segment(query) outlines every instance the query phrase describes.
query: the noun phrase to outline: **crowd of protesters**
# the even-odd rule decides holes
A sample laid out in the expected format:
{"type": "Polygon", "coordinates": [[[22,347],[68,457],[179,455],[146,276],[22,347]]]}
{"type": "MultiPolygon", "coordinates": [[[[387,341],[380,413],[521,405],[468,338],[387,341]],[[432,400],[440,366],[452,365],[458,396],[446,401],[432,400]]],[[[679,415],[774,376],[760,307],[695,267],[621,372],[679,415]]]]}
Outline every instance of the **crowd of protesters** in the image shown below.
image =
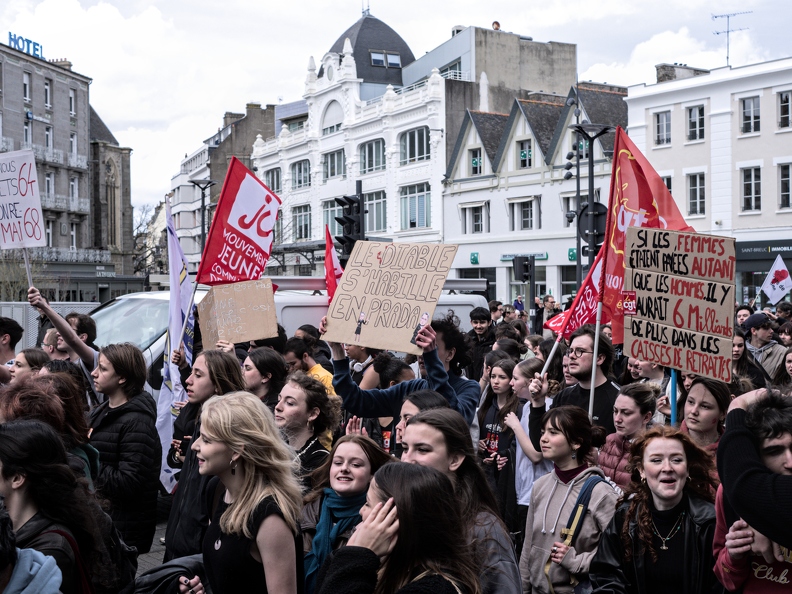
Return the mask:
{"type": "Polygon", "coordinates": [[[146,391],[147,367],[141,350],[129,343],[95,346],[96,326],[88,315],[59,316],[34,287],[27,296],[45,323],[36,347],[16,351],[23,328],[7,317],[0,322],[0,456],[0,591],[15,593],[203,592],[508,594],[556,592],[648,593],[781,592],[790,590],[792,512],[792,304],[781,301],[774,312],[736,308],[731,383],[676,372],[650,362],[626,357],[611,342],[610,327],[581,326],[553,350],[555,335],[543,326],[561,310],[551,294],[529,303],[493,301],[469,312],[471,331],[464,333],[454,312],[441,312],[415,335],[420,357],[322,341],[326,323],[302,326],[289,338],[281,326],[277,337],[236,345],[225,342],[196,349],[190,366],[182,349],[172,352],[186,389],[165,460],[178,480],[167,525],[164,564],[135,579],[136,556],[150,550],[155,532],[158,495],[170,497],[158,482],[162,457],[155,399],[146,391]]]}

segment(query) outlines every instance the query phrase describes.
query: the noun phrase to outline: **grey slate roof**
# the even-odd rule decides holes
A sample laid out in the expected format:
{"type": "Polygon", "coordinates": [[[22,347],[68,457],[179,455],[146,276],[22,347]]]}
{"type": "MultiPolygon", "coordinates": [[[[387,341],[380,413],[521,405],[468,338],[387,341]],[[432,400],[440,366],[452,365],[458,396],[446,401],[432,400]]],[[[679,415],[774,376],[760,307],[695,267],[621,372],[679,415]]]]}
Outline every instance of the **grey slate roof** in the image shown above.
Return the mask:
{"type": "MultiPolygon", "coordinates": [[[[600,85],[592,83],[578,83],[578,95],[581,103],[591,122],[599,124],[605,124],[626,129],[627,125],[627,105],[624,99],[627,95],[627,90],[623,87],[616,87],[612,85],[600,85]]],[[[607,153],[612,153],[615,140],[615,131],[604,135],[600,139],[603,150],[607,153]]]]}
{"type": "Polygon", "coordinates": [[[527,120],[533,132],[546,163],[549,163],[552,155],[553,139],[561,114],[565,106],[566,98],[562,96],[542,93],[532,93],[528,100],[519,99],[515,101],[527,120]]]}
{"type": "Polygon", "coordinates": [[[89,105],[90,111],[90,127],[89,134],[91,140],[106,142],[115,146],[119,146],[119,143],[112,133],[91,105],[89,105]]]}
{"type": "MultiPolygon", "coordinates": [[[[369,83],[391,84],[395,86],[402,86],[401,68],[388,68],[371,65],[370,50],[390,52],[399,54],[402,68],[415,61],[413,53],[401,36],[385,23],[370,15],[364,15],[338,38],[328,52],[342,54],[345,39],[349,38],[352,46],[354,59],[356,64],[358,77],[369,83]]],[[[322,76],[324,71],[320,70],[318,76],[322,76]]]]}
{"type": "Polygon", "coordinates": [[[508,114],[493,113],[469,110],[468,113],[482,141],[487,156],[491,165],[493,164],[499,144],[509,118],[508,114]]]}

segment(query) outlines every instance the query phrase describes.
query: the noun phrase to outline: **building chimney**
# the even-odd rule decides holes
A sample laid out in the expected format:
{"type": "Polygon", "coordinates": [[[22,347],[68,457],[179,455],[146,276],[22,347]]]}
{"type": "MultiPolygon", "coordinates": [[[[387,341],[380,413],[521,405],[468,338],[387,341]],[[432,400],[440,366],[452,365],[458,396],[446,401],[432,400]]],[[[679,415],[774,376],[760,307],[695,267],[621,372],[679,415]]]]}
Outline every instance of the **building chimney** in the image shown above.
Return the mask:
{"type": "Polygon", "coordinates": [[[709,70],[691,67],[686,64],[677,63],[671,64],[664,63],[656,65],[656,73],[657,83],[690,78],[706,74],[709,74],[709,70]]]}
{"type": "Polygon", "coordinates": [[[61,67],[68,70],[72,70],[72,64],[69,60],[65,59],[51,59],[47,60],[54,65],[61,67]]]}

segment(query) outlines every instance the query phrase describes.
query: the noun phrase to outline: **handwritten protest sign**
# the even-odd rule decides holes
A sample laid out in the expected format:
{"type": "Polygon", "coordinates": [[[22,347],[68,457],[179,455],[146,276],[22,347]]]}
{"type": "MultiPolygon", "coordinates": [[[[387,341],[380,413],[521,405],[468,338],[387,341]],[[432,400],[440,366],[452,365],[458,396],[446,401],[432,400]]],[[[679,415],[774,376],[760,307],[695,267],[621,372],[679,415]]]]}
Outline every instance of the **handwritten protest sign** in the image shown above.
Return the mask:
{"type": "Polygon", "coordinates": [[[45,246],[46,242],[43,229],[43,218],[33,150],[24,150],[0,154],[0,249],[21,248],[45,246]]]}
{"type": "Polygon", "coordinates": [[[628,266],[625,270],[624,289],[635,293],[635,314],[625,320],[625,354],[634,358],[727,382],[731,380],[733,317],[735,298],[735,239],[647,228],[630,227],[627,231],[625,258],[628,266]]]}
{"type": "Polygon", "coordinates": [[[197,306],[198,310],[204,347],[212,349],[219,339],[235,343],[277,336],[277,319],[271,279],[264,279],[214,286],[197,306]]]}
{"type": "Polygon", "coordinates": [[[357,241],[328,311],[327,332],[324,337],[327,341],[354,344],[379,349],[387,349],[416,354],[423,352],[414,342],[418,331],[431,321],[437,302],[457,251],[457,246],[445,244],[367,242],[357,241]]]}

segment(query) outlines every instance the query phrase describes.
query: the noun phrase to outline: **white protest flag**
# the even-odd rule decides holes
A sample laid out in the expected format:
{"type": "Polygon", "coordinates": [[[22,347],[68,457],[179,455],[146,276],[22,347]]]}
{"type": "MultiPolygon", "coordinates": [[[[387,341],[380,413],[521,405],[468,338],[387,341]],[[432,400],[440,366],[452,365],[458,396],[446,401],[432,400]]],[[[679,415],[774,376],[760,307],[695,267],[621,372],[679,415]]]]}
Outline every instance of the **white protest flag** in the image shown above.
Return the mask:
{"type": "MultiPolygon", "coordinates": [[[[173,436],[173,423],[178,413],[175,403],[186,400],[186,393],[182,385],[178,365],[171,363],[171,353],[179,346],[175,344],[181,334],[191,300],[192,286],[187,269],[187,262],[175,231],[169,200],[166,197],[166,218],[170,284],[170,299],[169,322],[164,354],[163,381],[158,400],[156,425],[162,446],[163,456],[160,477],[161,482],[170,493],[175,486],[174,469],[169,467],[166,460],[173,436]]],[[[189,312],[189,317],[183,341],[185,346],[185,356],[188,362],[192,362],[192,354],[194,323],[192,312],[189,312]]]]}
{"type": "Polygon", "coordinates": [[[764,293],[768,296],[770,302],[774,305],[784,297],[792,288],[792,282],[787,268],[780,254],[779,254],[769,272],[761,288],[764,293]]]}

